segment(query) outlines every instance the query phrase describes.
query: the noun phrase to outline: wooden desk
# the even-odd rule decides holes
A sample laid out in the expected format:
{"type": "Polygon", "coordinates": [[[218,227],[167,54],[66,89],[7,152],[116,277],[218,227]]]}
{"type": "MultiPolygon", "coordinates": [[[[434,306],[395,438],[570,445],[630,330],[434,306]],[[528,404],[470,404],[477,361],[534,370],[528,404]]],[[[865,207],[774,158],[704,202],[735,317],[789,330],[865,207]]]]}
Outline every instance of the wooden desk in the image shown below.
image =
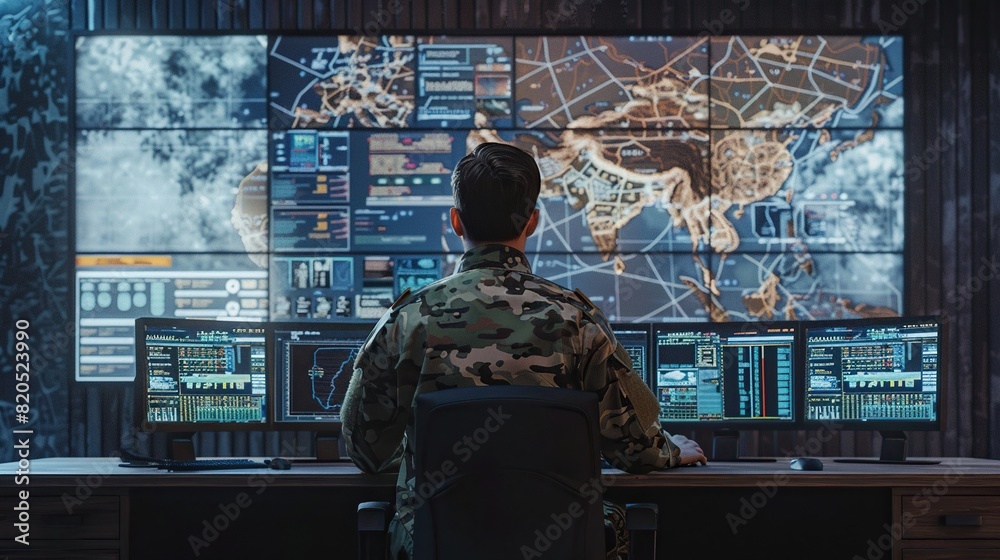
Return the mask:
{"type": "MultiPolygon", "coordinates": [[[[861,465],[836,463],[827,457],[824,472],[791,471],[783,458],[777,463],[722,463],[635,476],[608,468],[600,479],[606,498],[621,502],[651,501],[661,504],[660,556],[718,558],[739,554],[745,557],[926,560],[953,558],[1000,558],[1000,460],[946,459],[938,466],[861,465]]],[[[153,559],[158,558],[304,558],[323,548],[328,559],[355,557],[354,512],[358,501],[393,499],[394,475],[367,476],[349,464],[316,466],[296,465],[289,471],[243,470],[174,473],[118,467],[118,460],[101,458],[56,458],[31,461],[28,484],[17,484],[15,463],[0,464],[0,554],[13,558],[153,559]],[[15,542],[18,493],[28,490],[29,547],[15,542]]]]}

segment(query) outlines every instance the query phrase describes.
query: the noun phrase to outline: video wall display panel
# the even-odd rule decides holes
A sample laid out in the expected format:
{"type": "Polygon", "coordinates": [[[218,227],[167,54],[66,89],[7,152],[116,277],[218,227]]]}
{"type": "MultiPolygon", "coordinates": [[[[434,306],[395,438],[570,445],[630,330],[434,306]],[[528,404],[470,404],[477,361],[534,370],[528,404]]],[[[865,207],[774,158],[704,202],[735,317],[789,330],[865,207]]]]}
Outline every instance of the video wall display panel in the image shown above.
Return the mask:
{"type": "Polygon", "coordinates": [[[701,268],[711,269],[712,255],[645,253],[622,254],[606,261],[598,254],[531,254],[527,255],[533,272],[570,289],[579,289],[614,322],[646,322],[653,321],[712,320],[713,295],[700,289],[703,280],[701,268]]]}
{"type": "Polygon", "coordinates": [[[266,37],[258,35],[193,36],[146,35],[142,36],[94,36],[78,37],[76,45],[76,127],[81,128],[266,128],[266,37]]]}
{"type": "Polygon", "coordinates": [[[135,319],[142,317],[164,317],[262,321],[267,320],[269,295],[267,271],[260,268],[244,255],[158,255],[78,255],[76,265],[76,380],[81,381],[131,381],[135,375],[135,319]]]}
{"type": "Polygon", "coordinates": [[[799,129],[776,131],[712,131],[712,219],[711,242],[718,252],[786,252],[794,247],[805,246],[812,250],[842,253],[884,251],[902,251],[904,238],[904,142],[902,130],[886,129],[844,129],[818,130],[799,129]]]}
{"type": "Polygon", "coordinates": [[[516,85],[518,126],[526,128],[625,128],[634,129],[657,128],[705,128],[709,117],[707,103],[708,83],[699,78],[708,75],[709,41],[702,37],[639,36],[618,37],[583,36],[531,36],[516,38],[516,85]]]}
{"type": "Polygon", "coordinates": [[[403,291],[452,273],[465,247],[450,227],[451,173],[462,157],[483,141],[509,142],[533,155],[541,171],[540,222],[525,251],[535,272],[571,288],[579,288],[614,321],[788,320],[897,314],[903,311],[904,184],[903,39],[897,36],[480,36],[395,34],[356,36],[84,36],[77,39],[76,247],[78,255],[222,253],[240,256],[268,281],[264,319],[307,321],[375,321],[403,291]],[[182,70],[191,74],[191,84],[172,88],[182,70]]]}
{"type": "Polygon", "coordinates": [[[712,127],[745,129],[798,127],[809,128],[903,128],[903,38],[898,36],[806,36],[720,36],[711,38],[710,110],[712,127]]]}
{"type": "Polygon", "coordinates": [[[698,227],[678,227],[681,223],[709,224],[709,143],[706,131],[650,130],[570,130],[560,131],[516,131],[478,130],[470,132],[466,144],[469,150],[483,142],[508,142],[534,155],[539,166],[543,182],[538,204],[542,220],[534,236],[529,239],[529,249],[541,252],[576,252],[599,253],[605,257],[628,252],[688,252],[698,248],[698,227]]]}
{"type": "Polygon", "coordinates": [[[409,35],[370,35],[354,36],[343,35],[316,37],[282,36],[275,37],[269,50],[269,66],[271,121],[272,128],[332,128],[353,127],[376,128],[404,128],[412,126],[415,118],[416,64],[415,39],[409,35]]]}
{"type": "Polygon", "coordinates": [[[508,128],[513,125],[513,37],[463,37],[435,36],[431,37],[416,37],[419,73],[418,84],[416,124],[420,126],[457,127],[495,127],[508,128]]]}
{"type": "MultiPolygon", "coordinates": [[[[243,207],[249,210],[266,205],[266,185],[250,185],[241,193],[241,183],[259,163],[267,162],[266,132],[255,130],[80,130],[76,137],[76,246],[78,252],[241,252],[246,250],[237,222],[242,222],[243,207]]],[[[266,223],[251,224],[246,235],[253,235],[253,230],[266,227],[266,223]]]]}
{"type": "Polygon", "coordinates": [[[377,321],[401,293],[408,289],[415,291],[430,283],[454,272],[460,254],[419,254],[332,256],[325,253],[311,255],[274,255],[271,264],[271,316],[273,320],[330,321],[359,319],[377,321]]]}
{"type": "Polygon", "coordinates": [[[904,303],[903,278],[903,256],[899,253],[829,253],[789,252],[776,254],[736,253],[716,258],[714,284],[718,292],[714,300],[718,306],[717,312],[732,320],[746,321],[783,319],[798,320],[874,317],[898,314],[904,303]]]}

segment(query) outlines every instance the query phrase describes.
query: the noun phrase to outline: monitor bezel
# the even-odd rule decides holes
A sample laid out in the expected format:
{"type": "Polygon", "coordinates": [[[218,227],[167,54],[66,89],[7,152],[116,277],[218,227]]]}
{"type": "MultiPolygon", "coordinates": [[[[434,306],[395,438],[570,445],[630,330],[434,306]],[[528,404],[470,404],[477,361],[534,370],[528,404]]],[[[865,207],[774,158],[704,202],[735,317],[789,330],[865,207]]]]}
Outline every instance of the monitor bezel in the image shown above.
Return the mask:
{"type": "MultiPolygon", "coordinates": [[[[723,419],[715,420],[701,419],[686,421],[660,419],[661,425],[670,432],[682,432],[697,429],[726,430],[791,430],[800,429],[802,425],[803,412],[800,407],[802,386],[801,338],[800,321],[768,321],[704,322],[656,322],[651,324],[651,352],[656,353],[655,345],[659,332],[674,332],[715,330],[736,331],[751,329],[759,333],[769,329],[789,329],[793,337],[792,356],[791,388],[792,404],[791,418],[767,420],[763,419],[723,419]]],[[[655,357],[651,357],[649,368],[648,386],[656,395],[655,378],[655,357]]]]}
{"type": "Polygon", "coordinates": [[[267,339],[268,354],[270,362],[272,381],[269,386],[271,393],[271,407],[270,414],[274,430],[297,430],[339,434],[341,432],[342,420],[339,412],[335,419],[290,420],[283,419],[282,412],[284,387],[282,355],[278,346],[279,331],[302,330],[313,330],[355,332],[365,332],[363,340],[367,340],[376,325],[375,321],[298,321],[271,321],[267,339]]]}
{"type": "Polygon", "coordinates": [[[272,394],[273,372],[267,370],[265,375],[264,410],[265,418],[263,422],[192,422],[188,421],[168,422],[156,422],[148,420],[147,411],[148,385],[148,368],[145,333],[148,327],[166,327],[177,326],[182,328],[193,327],[251,328],[263,330],[266,363],[270,362],[267,346],[269,323],[262,321],[198,319],[167,317],[142,317],[135,320],[136,373],[134,384],[134,410],[137,423],[141,432],[152,433],[159,432],[186,433],[240,431],[266,431],[272,429],[273,419],[271,406],[269,402],[272,394]]]}
{"type": "Polygon", "coordinates": [[[947,355],[946,332],[944,321],[938,316],[909,316],[851,319],[835,319],[801,322],[801,347],[802,385],[801,397],[798,404],[801,408],[803,428],[810,429],[824,427],[838,431],[844,430],[859,431],[936,431],[942,430],[946,398],[945,390],[947,355]],[[862,327],[882,325],[893,326],[903,326],[917,323],[934,323],[937,327],[938,355],[937,384],[937,397],[935,405],[935,420],[855,420],[809,419],[807,412],[807,394],[808,374],[807,370],[809,330],[836,327],[862,327]]]}

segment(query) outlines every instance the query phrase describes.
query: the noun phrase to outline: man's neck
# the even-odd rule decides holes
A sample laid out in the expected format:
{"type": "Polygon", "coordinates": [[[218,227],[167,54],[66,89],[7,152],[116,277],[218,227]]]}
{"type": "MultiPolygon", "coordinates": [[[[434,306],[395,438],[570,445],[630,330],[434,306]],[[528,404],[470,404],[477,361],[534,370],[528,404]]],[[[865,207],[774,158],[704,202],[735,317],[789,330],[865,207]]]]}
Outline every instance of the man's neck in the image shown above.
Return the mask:
{"type": "Polygon", "coordinates": [[[466,252],[478,247],[489,245],[505,245],[524,253],[526,246],[526,236],[523,235],[516,239],[503,241],[477,242],[473,242],[463,237],[463,244],[466,252]]]}

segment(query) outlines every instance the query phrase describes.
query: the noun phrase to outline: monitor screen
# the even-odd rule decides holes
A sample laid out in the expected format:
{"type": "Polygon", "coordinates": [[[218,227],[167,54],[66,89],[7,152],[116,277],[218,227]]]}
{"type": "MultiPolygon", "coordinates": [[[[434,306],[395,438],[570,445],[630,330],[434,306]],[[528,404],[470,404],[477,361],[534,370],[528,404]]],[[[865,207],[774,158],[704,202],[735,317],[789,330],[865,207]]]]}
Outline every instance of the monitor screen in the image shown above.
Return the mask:
{"type": "Polygon", "coordinates": [[[886,319],[829,321],[804,324],[805,364],[805,420],[810,423],[827,421],[871,429],[938,429],[940,425],[940,400],[938,392],[940,383],[940,322],[935,318],[884,318],[886,319]]]}
{"type": "Polygon", "coordinates": [[[374,326],[374,322],[334,323],[294,322],[275,322],[271,334],[275,371],[275,424],[294,424],[297,429],[327,429],[340,420],[340,413],[358,352],[374,326]]]}
{"type": "Polygon", "coordinates": [[[653,362],[651,386],[661,402],[660,421],[669,424],[708,424],[731,427],[793,424],[796,420],[794,404],[796,353],[796,329],[794,323],[681,323],[653,325],[653,362]]]}
{"type": "Polygon", "coordinates": [[[255,429],[265,429],[269,426],[268,403],[268,362],[266,352],[266,325],[261,323],[200,320],[139,318],[136,322],[137,395],[138,417],[158,431],[179,431],[255,429]]]}

